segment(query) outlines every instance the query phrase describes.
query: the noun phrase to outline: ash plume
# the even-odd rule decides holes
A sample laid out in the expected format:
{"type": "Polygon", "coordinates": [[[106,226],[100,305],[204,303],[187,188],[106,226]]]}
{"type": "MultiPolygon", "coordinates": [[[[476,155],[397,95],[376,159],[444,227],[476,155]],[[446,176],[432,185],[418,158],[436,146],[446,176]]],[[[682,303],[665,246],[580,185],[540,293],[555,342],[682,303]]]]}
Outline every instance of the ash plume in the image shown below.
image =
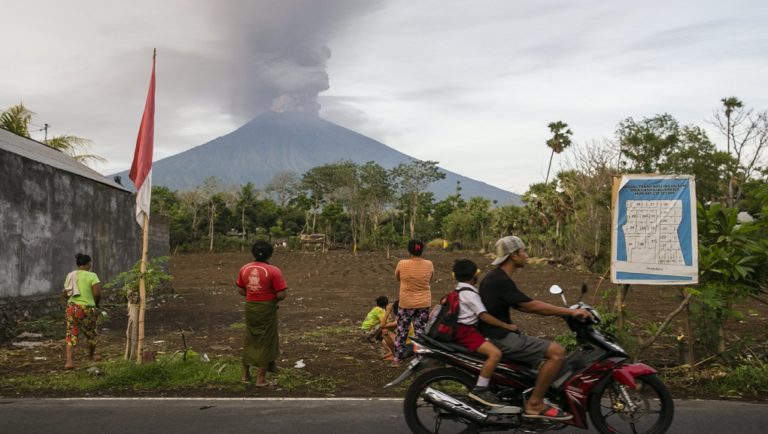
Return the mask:
{"type": "Polygon", "coordinates": [[[320,109],[318,94],[329,89],[329,78],[325,66],[332,53],[327,45],[330,39],[347,21],[370,11],[379,6],[380,2],[352,0],[231,0],[210,5],[212,15],[223,39],[222,45],[231,49],[220,54],[224,59],[228,69],[226,73],[234,112],[251,115],[268,110],[280,112],[292,110],[317,114],[320,109]]]}

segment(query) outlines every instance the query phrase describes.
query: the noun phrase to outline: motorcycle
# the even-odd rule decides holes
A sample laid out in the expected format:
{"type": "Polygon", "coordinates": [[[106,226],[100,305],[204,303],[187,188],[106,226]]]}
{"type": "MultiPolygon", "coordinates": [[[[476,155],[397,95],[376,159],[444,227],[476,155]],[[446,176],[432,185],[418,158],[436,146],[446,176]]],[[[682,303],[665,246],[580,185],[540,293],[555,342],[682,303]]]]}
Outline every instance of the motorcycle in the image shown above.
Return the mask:
{"type": "MultiPolygon", "coordinates": [[[[587,310],[593,315],[594,321],[581,321],[569,316],[562,317],[575,335],[579,349],[568,354],[558,377],[552,384],[546,394],[546,400],[573,414],[573,418],[566,421],[528,418],[523,415],[527,398],[533,390],[537,374],[536,368],[513,360],[503,359],[497,366],[491,381],[491,389],[504,407],[488,407],[468,397],[484,361],[484,356],[468,352],[464,347],[454,343],[441,343],[421,333],[413,337],[415,357],[401,376],[383,387],[393,387],[418,374],[406,391],[403,408],[406,422],[412,432],[420,434],[444,432],[467,433],[490,431],[514,430],[530,433],[538,433],[572,426],[588,430],[587,413],[596,430],[601,433],[659,434],[666,432],[673,420],[674,406],[670,392],[656,376],[657,371],[645,364],[628,362],[629,356],[612,335],[597,330],[594,326],[601,321],[598,311],[581,301],[588,288],[583,284],[578,302],[569,308],[587,310]]],[[[568,306],[563,290],[554,284],[549,292],[561,295],[564,305],[568,306]]]]}

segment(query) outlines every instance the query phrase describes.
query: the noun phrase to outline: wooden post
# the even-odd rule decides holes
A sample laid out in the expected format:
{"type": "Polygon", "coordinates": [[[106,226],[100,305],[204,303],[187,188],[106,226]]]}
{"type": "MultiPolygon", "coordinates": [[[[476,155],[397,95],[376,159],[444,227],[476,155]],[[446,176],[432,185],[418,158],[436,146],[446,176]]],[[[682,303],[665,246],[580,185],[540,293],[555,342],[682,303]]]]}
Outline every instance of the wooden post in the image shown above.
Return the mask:
{"type": "Polygon", "coordinates": [[[140,365],[143,361],[143,348],[145,329],[144,325],[145,321],[146,299],[146,293],[145,280],[146,266],[148,254],[149,230],[149,217],[144,213],[142,255],[140,268],[139,289],[139,306],[138,329],[138,341],[136,355],[136,363],[140,365]]]}
{"type": "Polygon", "coordinates": [[[624,331],[624,306],[626,297],[629,290],[630,286],[629,284],[625,284],[620,288],[618,289],[617,296],[617,311],[618,315],[617,322],[617,326],[619,331],[624,331]]]}

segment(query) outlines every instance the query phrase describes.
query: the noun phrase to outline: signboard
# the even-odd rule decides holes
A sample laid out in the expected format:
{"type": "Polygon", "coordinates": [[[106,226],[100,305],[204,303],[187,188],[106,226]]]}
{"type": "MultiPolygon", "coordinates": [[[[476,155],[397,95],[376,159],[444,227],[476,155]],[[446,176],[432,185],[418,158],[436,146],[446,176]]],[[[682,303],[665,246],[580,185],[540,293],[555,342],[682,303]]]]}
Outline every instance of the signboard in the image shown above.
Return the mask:
{"type": "Polygon", "coordinates": [[[612,195],[612,228],[611,279],[614,284],[692,284],[698,282],[698,244],[695,187],[694,177],[687,175],[635,175],[615,177],[612,195]]]}

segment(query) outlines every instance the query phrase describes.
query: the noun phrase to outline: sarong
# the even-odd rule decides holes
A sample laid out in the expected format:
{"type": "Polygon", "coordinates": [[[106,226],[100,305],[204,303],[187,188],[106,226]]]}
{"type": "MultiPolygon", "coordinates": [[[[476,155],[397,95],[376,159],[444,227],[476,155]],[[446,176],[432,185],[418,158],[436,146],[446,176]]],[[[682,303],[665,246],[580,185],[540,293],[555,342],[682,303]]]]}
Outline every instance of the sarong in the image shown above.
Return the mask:
{"type": "Polygon", "coordinates": [[[96,345],[96,330],[98,314],[95,307],[91,306],[86,306],[73,303],[67,305],[66,312],[66,334],[65,338],[67,345],[74,346],[78,344],[79,336],[82,334],[89,345],[96,345]]]}
{"type": "Polygon", "coordinates": [[[277,308],[277,303],[273,301],[267,302],[245,302],[245,333],[242,363],[246,365],[266,368],[271,371],[275,371],[275,361],[279,354],[279,342],[277,308]]]}

